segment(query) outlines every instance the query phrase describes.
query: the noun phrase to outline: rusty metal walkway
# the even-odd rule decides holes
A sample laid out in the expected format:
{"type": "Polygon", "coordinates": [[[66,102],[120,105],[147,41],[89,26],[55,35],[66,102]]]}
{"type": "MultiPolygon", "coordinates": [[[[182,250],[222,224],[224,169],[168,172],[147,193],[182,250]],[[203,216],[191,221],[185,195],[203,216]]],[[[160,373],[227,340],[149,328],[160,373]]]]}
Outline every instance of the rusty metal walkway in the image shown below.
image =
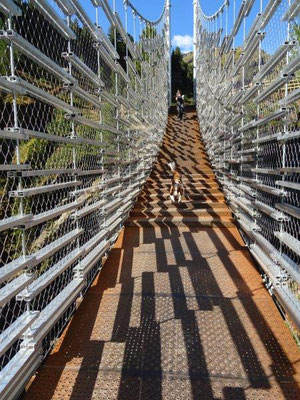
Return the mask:
{"type": "Polygon", "coordinates": [[[100,275],[94,283],[58,343],[30,386],[25,396],[25,400],[72,399],[164,400],[215,399],[300,399],[300,353],[271,298],[262,285],[260,276],[236,228],[216,182],[204,152],[195,113],[191,110],[182,124],[171,114],[159,159],[127,224],[105,264],[100,275]],[[185,203],[176,210],[167,197],[169,174],[166,163],[175,157],[185,177],[187,192],[185,203]]]}

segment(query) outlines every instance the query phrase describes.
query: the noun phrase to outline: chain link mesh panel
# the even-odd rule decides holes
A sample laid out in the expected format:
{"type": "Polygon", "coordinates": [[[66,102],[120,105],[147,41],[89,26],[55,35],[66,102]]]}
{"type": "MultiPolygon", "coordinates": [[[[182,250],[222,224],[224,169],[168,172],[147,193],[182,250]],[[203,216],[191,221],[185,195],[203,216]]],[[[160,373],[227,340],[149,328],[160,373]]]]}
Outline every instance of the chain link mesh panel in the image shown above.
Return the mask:
{"type": "Polygon", "coordinates": [[[276,296],[296,327],[300,330],[300,299],[299,295],[300,275],[300,203],[299,152],[300,138],[299,121],[300,89],[299,18],[300,4],[298,0],[226,0],[213,16],[205,15],[199,1],[195,1],[195,93],[199,120],[209,156],[246,241],[252,253],[262,268],[262,275],[270,292],[276,296]]]}
{"type": "Polygon", "coordinates": [[[170,49],[170,11],[168,0],[159,19],[153,22],[145,19],[127,0],[121,10],[114,10],[107,0],[82,1],[78,0],[15,0],[6,0],[0,3],[0,138],[1,142],[0,179],[1,216],[0,227],[0,283],[1,330],[0,337],[0,398],[4,399],[16,397],[55,341],[75,310],[77,298],[84,294],[101,268],[102,258],[109,252],[142,186],[150,172],[160,145],[167,119],[170,73],[169,57],[170,49]]]}

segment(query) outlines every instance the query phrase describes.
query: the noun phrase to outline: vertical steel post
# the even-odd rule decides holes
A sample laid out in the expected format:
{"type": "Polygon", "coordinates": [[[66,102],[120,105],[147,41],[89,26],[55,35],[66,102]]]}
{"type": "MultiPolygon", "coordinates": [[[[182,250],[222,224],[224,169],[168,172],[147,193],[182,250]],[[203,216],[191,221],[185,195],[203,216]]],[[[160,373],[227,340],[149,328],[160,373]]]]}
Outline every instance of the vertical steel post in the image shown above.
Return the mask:
{"type": "Polygon", "coordinates": [[[197,50],[197,34],[198,26],[197,28],[198,22],[198,18],[197,10],[198,0],[194,0],[193,5],[193,24],[194,22],[193,31],[193,92],[195,105],[196,105],[197,93],[197,77],[196,70],[197,50]]]}
{"type": "Polygon", "coordinates": [[[166,5],[166,15],[167,29],[167,33],[166,31],[167,36],[169,51],[169,69],[168,67],[169,73],[169,81],[168,79],[169,85],[169,107],[171,106],[172,100],[172,79],[171,72],[172,68],[171,61],[171,5],[170,0],[167,0],[166,5]]]}

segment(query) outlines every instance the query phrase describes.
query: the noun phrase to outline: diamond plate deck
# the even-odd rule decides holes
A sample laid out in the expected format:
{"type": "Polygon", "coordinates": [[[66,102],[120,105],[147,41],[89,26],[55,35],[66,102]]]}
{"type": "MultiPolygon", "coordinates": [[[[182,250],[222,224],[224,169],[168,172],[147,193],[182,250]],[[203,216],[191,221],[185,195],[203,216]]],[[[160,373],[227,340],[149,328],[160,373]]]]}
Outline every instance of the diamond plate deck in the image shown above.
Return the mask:
{"type": "MultiPolygon", "coordinates": [[[[28,400],[102,399],[111,400],[187,400],[300,399],[300,353],[291,335],[270,296],[262,285],[261,278],[236,228],[212,228],[200,226],[168,226],[162,227],[149,225],[144,227],[126,227],[120,236],[106,263],[52,352],[29,387],[24,398],[28,400]]],[[[160,160],[151,177],[152,181],[159,178],[158,172],[167,175],[165,154],[173,154],[175,146],[189,161],[181,161],[180,166],[187,175],[192,173],[201,174],[201,165],[208,167],[194,112],[189,112],[182,126],[171,116],[160,160]],[[188,152],[192,153],[200,148],[198,165],[188,166],[191,162],[188,152]],[[187,140],[197,144],[194,149],[187,140]]]]}

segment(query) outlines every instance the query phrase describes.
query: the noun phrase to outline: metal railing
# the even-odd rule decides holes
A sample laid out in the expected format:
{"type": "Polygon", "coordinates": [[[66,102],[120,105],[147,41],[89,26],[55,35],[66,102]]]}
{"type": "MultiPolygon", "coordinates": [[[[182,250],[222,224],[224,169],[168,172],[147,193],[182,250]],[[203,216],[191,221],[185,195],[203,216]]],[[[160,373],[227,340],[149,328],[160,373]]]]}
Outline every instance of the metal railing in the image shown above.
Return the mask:
{"type": "Polygon", "coordinates": [[[299,22],[300,0],[226,0],[220,9],[211,17],[204,14],[200,2],[196,0],[194,4],[195,60],[195,88],[198,117],[206,148],[224,192],[251,252],[260,265],[266,286],[275,295],[298,329],[300,329],[300,153],[300,54],[299,50],[300,30],[299,22]]]}
{"type": "Polygon", "coordinates": [[[1,103],[0,126],[1,150],[0,171],[1,208],[0,235],[0,296],[1,318],[0,351],[0,399],[11,399],[18,396],[26,383],[49,351],[76,308],[76,300],[83,295],[101,268],[103,258],[112,247],[124,222],[150,171],[160,145],[167,119],[170,85],[170,3],[166,1],[160,18],[155,23],[144,18],[127,0],[119,11],[106,0],[15,0],[0,0],[0,99],[1,103]]]}

